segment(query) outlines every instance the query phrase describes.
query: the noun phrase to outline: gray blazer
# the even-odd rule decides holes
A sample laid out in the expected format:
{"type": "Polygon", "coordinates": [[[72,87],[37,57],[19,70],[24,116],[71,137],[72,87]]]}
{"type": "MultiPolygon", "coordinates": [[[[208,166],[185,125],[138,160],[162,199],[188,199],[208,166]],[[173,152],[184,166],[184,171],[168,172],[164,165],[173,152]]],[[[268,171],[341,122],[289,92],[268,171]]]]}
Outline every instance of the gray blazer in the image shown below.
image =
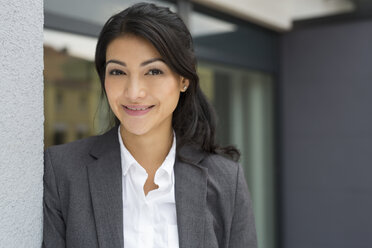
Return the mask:
{"type": "MultiPolygon", "coordinates": [[[[122,172],[117,127],[104,134],[84,139],[67,144],[52,147],[46,150],[44,156],[44,215],[43,248],[123,248],[123,242],[122,172]]],[[[185,146],[178,153],[189,162],[183,162],[177,159],[174,167],[175,177],[175,196],[180,248],[257,248],[255,227],[251,201],[241,166],[237,163],[218,155],[207,154],[189,146],[185,146]]]]}

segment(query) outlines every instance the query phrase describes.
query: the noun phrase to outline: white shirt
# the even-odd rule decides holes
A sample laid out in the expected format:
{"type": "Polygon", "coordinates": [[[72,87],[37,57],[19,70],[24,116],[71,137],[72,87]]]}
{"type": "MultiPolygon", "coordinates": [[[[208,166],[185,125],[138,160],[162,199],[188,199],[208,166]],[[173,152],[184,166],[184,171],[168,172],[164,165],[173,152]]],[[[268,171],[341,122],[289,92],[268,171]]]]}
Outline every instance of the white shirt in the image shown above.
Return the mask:
{"type": "Polygon", "coordinates": [[[119,125],[118,133],[121,153],[122,177],[123,207],[123,224],[124,248],[136,248],[140,247],[151,248],[179,248],[175,200],[175,183],[174,170],[176,143],[175,134],[172,146],[167,156],[155,174],[154,181],[159,187],[156,189],[148,192],[147,196],[145,196],[143,188],[148,176],[146,171],[134,158],[126,148],[121,138],[119,125]]]}

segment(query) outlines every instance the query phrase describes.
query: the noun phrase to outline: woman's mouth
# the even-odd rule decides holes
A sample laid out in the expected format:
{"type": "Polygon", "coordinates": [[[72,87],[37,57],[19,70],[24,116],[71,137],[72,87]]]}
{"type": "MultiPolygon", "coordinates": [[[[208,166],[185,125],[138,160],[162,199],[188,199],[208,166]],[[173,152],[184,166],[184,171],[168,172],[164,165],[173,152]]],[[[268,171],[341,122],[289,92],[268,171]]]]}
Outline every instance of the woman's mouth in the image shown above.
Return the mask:
{"type": "Polygon", "coordinates": [[[135,116],[140,116],[145,114],[149,112],[155,105],[122,105],[124,110],[128,115],[135,116]]]}

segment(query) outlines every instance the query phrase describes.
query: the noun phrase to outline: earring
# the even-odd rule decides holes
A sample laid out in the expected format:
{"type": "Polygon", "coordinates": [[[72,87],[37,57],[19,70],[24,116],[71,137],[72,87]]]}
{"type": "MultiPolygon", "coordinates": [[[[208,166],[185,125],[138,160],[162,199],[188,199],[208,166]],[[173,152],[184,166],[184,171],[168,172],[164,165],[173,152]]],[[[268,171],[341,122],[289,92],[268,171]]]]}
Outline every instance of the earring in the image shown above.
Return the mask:
{"type": "Polygon", "coordinates": [[[183,88],[183,92],[185,92],[187,90],[187,86],[185,85],[183,88]]]}

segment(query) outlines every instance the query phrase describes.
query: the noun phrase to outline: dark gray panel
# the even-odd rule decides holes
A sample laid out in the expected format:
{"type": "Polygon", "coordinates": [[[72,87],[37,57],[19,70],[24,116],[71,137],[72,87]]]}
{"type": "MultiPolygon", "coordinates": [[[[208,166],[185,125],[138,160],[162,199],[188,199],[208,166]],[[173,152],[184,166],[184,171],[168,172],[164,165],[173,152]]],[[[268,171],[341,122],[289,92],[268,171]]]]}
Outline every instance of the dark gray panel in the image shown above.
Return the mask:
{"type": "Polygon", "coordinates": [[[371,247],[372,239],[372,177],[372,20],[363,21],[308,28],[283,35],[281,42],[281,82],[280,91],[282,139],[282,234],[283,248],[330,248],[371,247]]]}
{"type": "Polygon", "coordinates": [[[278,50],[278,36],[276,33],[261,29],[248,26],[241,26],[236,30],[237,31],[213,35],[200,36],[195,38],[194,41],[197,55],[201,59],[248,68],[252,70],[259,70],[264,72],[273,73],[277,72],[278,50]]]}

